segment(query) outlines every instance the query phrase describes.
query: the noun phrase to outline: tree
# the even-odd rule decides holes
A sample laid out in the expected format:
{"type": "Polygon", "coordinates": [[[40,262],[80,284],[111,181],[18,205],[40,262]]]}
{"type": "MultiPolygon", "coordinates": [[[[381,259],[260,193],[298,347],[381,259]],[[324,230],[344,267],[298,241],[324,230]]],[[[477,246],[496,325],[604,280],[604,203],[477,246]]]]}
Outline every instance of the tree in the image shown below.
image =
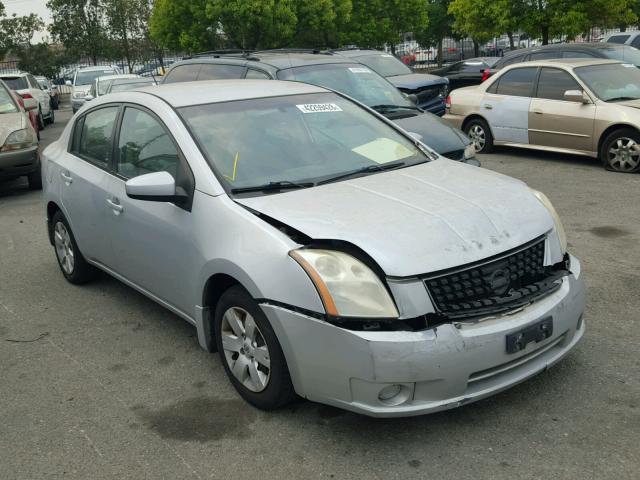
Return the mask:
{"type": "Polygon", "coordinates": [[[108,25],[108,31],[117,46],[116,51],[119,57],[125,58],[130,72],[132,65],[132,60],[134,56],[134,48],[133,43],[135,39],[140,40],[143,34],[142,24],[147,20],[140,17],[146,2],[143,0],[104,0],[104,7],[105,19],[108,25]]]}
{"type": "Polygon", "coordinates": [[[53,38],[63,44],[68,51],[78,56],[87,55],[95,65],[99,57],[105,55],[109,50],[108,34],[104,20],[104,11],[100,0],[48,0],[47,5],[52,15],[52,23],[49,30],[53,38]]]}
{"type": "Polygon", "coordinates": [[[232,46],[251,50],[259,48],[276,48],[289,45],[294,35],[298,19],[295,12],[295,0],[206,0],[206,15],[210,21],[221,26],[223,33],[232,46]]]}
{"type": "Polygon", "coordinates": [[[155,0],[151,17],[149,21],[149,29],[150,37],[160,46],[167,48],[184,50],[190,52],[214,49],[219,43],[216,24],[211,22],[204,14],[207,4],[207,0],[155,0]]]}
{"type": "Polygon", "coordinates": [[[442,47],[443,39],[453,35],[453,27],[454,17],[449,12],[449,5],[452,0],[427,0],[426,8],[426,12],[429,19],[429,28],[418,32],[416,38],[420,44],[424,46],[431,45],[437,45],[438,66],[442,65],[443,54],[442,47]]]}
{"type": "Polygon", "coordinates": [[[48,78],[52,78],[56,76],[62,66],[68,63],[69,58],[66,58],[64,51],[53,50],[50,46],[45,43],[40,43],[35,45],[30,45],[26,47],[21,47],[17,49],[17,55],[19,59],[18,66],[21,70],[27,71],[35,75],[42,75],[48,78]]]}
{"type": "Polygon", "coordinates": [[[395,46],[403,33],[411,32],[417,35],[426,30],[429,22],[426,3],[422,0],[353,0],[351,20],[344,35],[345,43],[352,43],[364,47],[381,47],[388,43],[395,52],[395,46]]]}
{"type": "Polygon", "coordinates": [[[341,37],[351,19],[352,5],[352,0],[308,0],[295,2],[295,13],[297,20],[293,41],[294,45],[312,47],[336,47],[340,45],[341,37]]]}

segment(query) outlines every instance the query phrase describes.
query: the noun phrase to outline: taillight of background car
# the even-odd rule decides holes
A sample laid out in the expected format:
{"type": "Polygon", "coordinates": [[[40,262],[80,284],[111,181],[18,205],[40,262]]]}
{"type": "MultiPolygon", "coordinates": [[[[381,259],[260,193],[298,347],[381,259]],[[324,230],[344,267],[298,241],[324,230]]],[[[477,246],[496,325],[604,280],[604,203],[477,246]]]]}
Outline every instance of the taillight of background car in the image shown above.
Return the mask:
{"type": "Polygon", "coordinates": [[[488,69],[484,69],[481,81],[481,83],[487,80],[490,76],[490,69],[486,68],[488,69]]]}
{"type": "Polygon", "coordinates": [[[446,109],[450,109],[451,107],[451,97],[452,96],[448,95],[445,101],[445,107],[446,109]]]}

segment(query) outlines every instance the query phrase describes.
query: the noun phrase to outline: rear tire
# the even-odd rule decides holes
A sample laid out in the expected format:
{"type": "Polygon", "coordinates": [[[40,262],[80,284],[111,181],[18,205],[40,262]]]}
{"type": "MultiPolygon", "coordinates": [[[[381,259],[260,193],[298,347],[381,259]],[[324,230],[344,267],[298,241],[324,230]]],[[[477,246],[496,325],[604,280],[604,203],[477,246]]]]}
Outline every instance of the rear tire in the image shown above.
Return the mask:
{"type": "Polygon", "coordinates": [[[59,266],[65,278],[72,284],[83,284],[88,282],[95,278],[98,272],[97,269],[88,263],[83,256],[78,247],[70,227],[66,219],[61,211],[57,211],[54,215],[51,221],[51,226],[53,235],[54,247],[59,266]]]}
{"type": "Polygon", "coordinates": [[[55,120],[55,114],[53,108],[50,111],[50,115],[46,121],[46,123],[50,125],[54,124],[55,120]]]}
{"type": "Polygon", "coordinates": [[[479,118],[473,118],[466,123],[464,127],[464,131],[474,144],[477,153],[488,153],[492,152],[494,147],[493,143],[493,139],[490,128],[486,122],[479,118]]]}
{"type": "Polygon", "coordinates": [[[241,396],[249,403],[262,410],[273,410],[283,406],[292,401],[296,397],[284,355],[276,335],[264,313],[252,297],[241,286],[233,286],[223,293],[216,307],[213,325],[216,343],[223,366],[231,382],[241,396]]]}
{"type": "Polygon", "coordinates": [[[46,126],[44,118],[42,114],[42,112],[39,108],[38,112],[38,116],[37,118],[38,128],[39,130],[43,130],[45,127],[46,126]]]}
{"type": "Polygon", "coordinates": [[[640,133],[634,129],[630,128],[622,128],[613,132],[607,136],[602,144],[600,154],[600,158],[604,166],[607,170],[624,173],[632,173],[640,171],[640,133]]]}

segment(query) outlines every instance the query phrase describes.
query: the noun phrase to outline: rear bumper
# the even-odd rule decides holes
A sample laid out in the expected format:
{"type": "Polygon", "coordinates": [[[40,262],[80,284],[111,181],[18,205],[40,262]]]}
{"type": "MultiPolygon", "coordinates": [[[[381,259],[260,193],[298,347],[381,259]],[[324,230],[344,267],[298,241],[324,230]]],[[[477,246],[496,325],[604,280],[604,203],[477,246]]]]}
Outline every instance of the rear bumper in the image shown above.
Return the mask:
{"type": "Polygon", "coordinates": [[[561,289],[519,311],[476,323],[443,325],[424,331],[371,332],[346,330],[316,319],[272,305],[261,305],[274,328],[284,351],[296,392],[305,398],[371,416],[386,417],[419,415],[457,407],[489,396],[511,387],[548,368],[569,353],[583,336],[585,329],[582,319],[585,303],[585,292],[578,259],[572,258],[572,274],[564,278],[561,289]],[[549,317],[553,318],[553,335],[540,343],[531,343],[523,350],[514,354],[506,354],[506,336],[549,317]],[[402,393],[389,403],[378,398],[381,389],[399,384],[402,393]]]}
{"type": "Polygon", "coordinates": [[[0,153],[0,178],[10,178],[30,174],[38,168],[39,164],[38,147],[34,146],[27,149],[9,152],[0,153]]]}
{"type": "Polygon", "coordinates": [[[464,121],[464,117],[457,115],[456,115],[449,113],[445,113],[443,117],[443,119],[449,123],[452,126],[461,130],[462,130],[462,126],[464,121]]]}

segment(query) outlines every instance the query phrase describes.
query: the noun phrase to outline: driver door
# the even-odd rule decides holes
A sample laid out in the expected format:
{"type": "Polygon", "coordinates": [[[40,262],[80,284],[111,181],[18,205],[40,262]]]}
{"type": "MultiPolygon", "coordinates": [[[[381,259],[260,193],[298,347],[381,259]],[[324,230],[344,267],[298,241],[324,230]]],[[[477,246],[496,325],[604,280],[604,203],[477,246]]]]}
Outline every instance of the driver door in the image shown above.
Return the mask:
{"type": "Polygon", "coordinates": [[[109,226],[116,263],[117,273],[175,308],[192,316],[190,301],[193,297],[192,289],[199,267],[195,261],[197,249],[193,242],[193,219],[190,208],[184,208],[168,202],[135,200],[128,197],[125,188],[126,181],[137,176],[160,171],[167,171],[176,179],[176,185],[183,187],[193,198],[195,184],[191,170],[165,125],[150,110],[126,105],[117,137],[113,176],[109,189],[111,204],[109,226]]]}

